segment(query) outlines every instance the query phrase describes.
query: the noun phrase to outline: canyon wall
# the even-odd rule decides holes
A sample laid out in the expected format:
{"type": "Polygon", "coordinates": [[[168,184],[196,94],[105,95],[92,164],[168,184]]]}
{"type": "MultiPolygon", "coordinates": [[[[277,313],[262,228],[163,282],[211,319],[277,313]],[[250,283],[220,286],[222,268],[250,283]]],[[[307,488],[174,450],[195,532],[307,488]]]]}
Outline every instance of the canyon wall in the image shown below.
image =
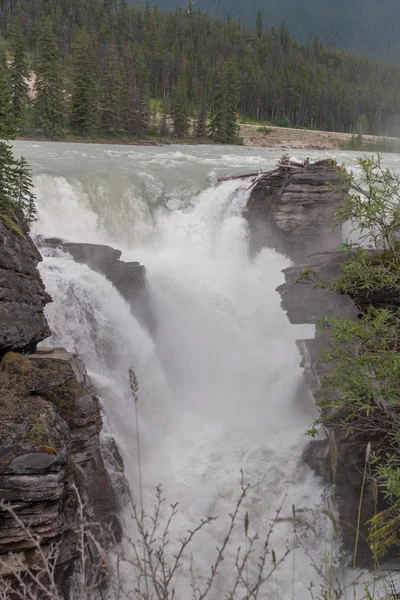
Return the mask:
{"type": "MultiPolygon", "coordinates": [[[[99,402],[89,381],[82,360],[60,348],[37,348],[37,344],[49,337],[50,332],[44,313],[44,306],[52,300],[45,290],[37,268],[41,256],[29,236],[18,230],[11,231],[0,221],[0,499],[4,504],[0,511],[0,572],[3,582],[17,572],[22,578],[25,572],[40,572],[44,558],[37,552],[36,542],[40,543],[45,555],[55,556],[55,576],[63,595],[67,596],[70,577],[79,553],[77,537],[79,506],[77,491],[84,506],[85,517],[92,523],[101,523],[109,535],[109,542],[119,541],[121,531],[117,516],[119,505],[103,461],[100,434],[102,426],[99,402]],[[12,505],[14,513],[9,512],[8,505],[12,505]]],[[[123,470],[122,462],[115,447],[113,468],[123,470]]],[[[145,273],[135,265],[129,265],[130,272],[140,272],[141,282],[145,273]]],[[[91,549],[87,538],[89,558],[95,555],[95,546],[91,549]]]]}
{"type": "MultiPolygon", "coordinates": [[[[335,292],[298,281],[303,269],[311,269],[317,279],[329,282],[337,277],[346,258],[337,248],[342,242],[340,228],[334,228],[334,216],[336,207],[342,202],[345,192],[333,161],[326,160],[295,166],[283,166],[257,181],[248,203],[246,214],[249,223],[254,251],[258,251],[264,244],[288,255],[293,260],[293,266],[284,270],[285,283],[276,289],[282,298],[282,306],[292,324],[314,323],[317,317],[358,318],[359,311],[350,299],[335,292]]],[[[335,482],[336,497],[339,513],[344,551],[354,551],[359,505],[367,442],[371,441],[371,434],[352,436],[341,426],[339,414],[336,421],[325,421],[318,438],[308,444],[304,459],[317,474],[322,477],[329,487],[335,482]],[[335,471],[332,467],[332,437],[337,451],[335,471]]],[[[297,341],[306,382],[316,402],[320,396],[323,378],[332,372],[332,365],[324,363],[321,357],[323,350],[329,346],[329,334],[316,331],[315,338],[297,341]]],[[[366,522],[373,516],[375,510],[372,483],[366,482],[361,515],[361,528],[357,561],[358,566],[372,566],[371,550],[366,540],[367,530],[366,522]]],[[[375,446],[379,448],[379,440],[372,440],[375,446]]]]}

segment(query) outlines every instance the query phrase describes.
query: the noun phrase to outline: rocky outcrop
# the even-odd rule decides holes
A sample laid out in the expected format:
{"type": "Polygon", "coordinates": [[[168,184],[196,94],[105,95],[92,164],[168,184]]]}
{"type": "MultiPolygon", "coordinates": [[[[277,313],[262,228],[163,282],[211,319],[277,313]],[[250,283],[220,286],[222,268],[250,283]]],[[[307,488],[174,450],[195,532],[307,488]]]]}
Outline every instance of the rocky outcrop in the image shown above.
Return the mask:
{"type": "Polygon", "coordinates": [[[120,260],[122,252],[109,246],[97,244],[68,242],[58,238],[48,238],[39,240],[40,245],[45,245],[53,247],[58,247],[69,253],[76,262],[87,264],[91,269],[100,273],[106,277],[116,288],[127,301],[132,303],[143,290],[146,283],[145,268],[137,262],[127,262],[120,260]]]}
{"type": "MultiPolygon", "coordinates": [[[[4,503],[0,510],[0,596],[8,597],[4,584],[17,585],[11,574],[42,573],[44,557],[53,557],[56,565],[55,576],[63,597],[68,597],[68,585],[79,553],[76,536],[78,507],[77,490],[82,501],[88,522],[101,524],[103,530],[109,532],[106,544],[119,539],[120,531],[116,515],[119,507],[102,455],[102,450],[107,451],[107,464],[111,463],[119,484],[119,500],[123,497],[124,488],[123,465],[114,441],[110,439],[106,448],[100,444],[101,418],[99,403],[91,387],[81,360],[62,349],[42,348],[38,351],[35,346],[51,334],[42,308],[52,299],[46,292],[36,266],[42,258],[31,240],[15,223],[12,232],[0,221],[0,502],[4,503]],[[13,514],[5,507],[12,504],[13,514]]],[[[96,544],[87,537],[87,570],[97,559],[96,544]]],[[[91,528],[92,540],[99,540],[100,530],[91,528]]],[[[119,260],[118,251],[113,251],[111,263],[119,260]]]]}
{"type": "MultiPolygon", "coordinates": [[[[254,249],[258,250],[264,245],[268,245],[290,256],[294,262],[294,266],[284,270],[285,283],[277,288],[282,300],[282,305],[291,323],[296,324],[312,323],[318,317],[358,319],[361,309],[371,304],[395,306],[398,298],[387,290],[378,292],[368,292],[354,303],[351,299],[322,287],[298,281],[304,268],[314,272],[313,279],[328,283],[339,276],[342,264],[349,258],[335,250],[341,242],[340,230],[333,230],[335,209],[342,200],[344,191],[333,190],[331,183],[339,187],[340,181],[333,161],[321,161],[313,164],[306,163],[302,166],[283,166],[267,174],[257,181],[250,198],[247,209],[247,217],[250,224],[254,249]]],[[[367,444],[371,443],[373,450],[379,450],[382,440],[369,431],[350,435],[340,422],[346,416],[339,414],[329,418],[322,412],[324,424],[319,437],[308,444],[304,458],[311,468],[329,484],[335,483],[335,495],[338,505],[344,549],[352,553],[354,549],[367,444]],[[332,461],[332,444],[334,444],[336,459],[332,461]]],[[[331,374],[333,367],[322,360],[322,352],[330,345],[329,332],[316,332],[315,338],[297,341],[306,382],[316,401],[320,398],[323,379],[331,374]]],[[[384,508],[384,501],[380,497],[376,508],[373,485],[367,480],[363,494],[360,535],[358,542],[357,566],[372,566],[371,550],[367,542],[368,532],[367,522],[373,515],[375,510],[384,508]]]]}
{"type": "Polygon", "coordinates": [[[21,231],[10,231],[0,219],[0,356],[9,350],[27,350],[34,349],[37,343],[49,336],[50,332],[43,310],[45,304],[52,299],[46,292],[36,267],[41,257],[30,237],[21,231]]]}
{"type": "Polygon", "coordinates": [[[153,314],[150,305],[150,300],[147,288],[145,267],[136,261],[128,262],[120,260],[121,251],[106,245],[83,243],[77,243],[67,242],[59,238],[38,239],[39,245],[59,248],[69,253],[76,262],[87,264],[91,269],[102,274],[108,279],[131,306],[132,312],[144,326],[153,331],[155,326],[153,314]]]}
{"type": "Polygon", "coordinates": [[[13,353],[6,354],[0,364],[0,500],[13,505],[17,518],[4,510],[0,512],[0,570],[3,576],[12,573],[17,561],[20,571],[33,568],[36,561],[41,561],[29,532],[38,539],[45,554],[57,543],[57,582],[65,589],[75,559],[78,553],[76,534],[77,498],[73,485],[77,488],[83,502],[88,519],[110,528],[117,540],[120,534],[116,514],[119,507],[101,456],[99,439],[101,420],[99,403],[89,384],[84,367],[79,358],[61,349],[42,348],[36,353],[25,356],[13,353]]]}
{"type": "Polygon", "coordinates": [[[336,206],[342,201],[341,183],[334,161],[325,160],[297,166],[287,165],[266,174],[257,180],[250,197],[245,215],[250,225],[252,248],[255,252],[267,245],[290,256],[296,263],[305,262],[309,253],[335,249],[341,242],[340,229],[333,229],[333,219],[336,206]]]}
{"type": "MultiPolygon", "coordinates": [[[[379,439],[372,439],[370,431],[349,436],[348,431],[340,424],[344,415],[337,414],[335,419],[326,420],[320,438],[310,442],[306,450],[304,458],[311,468],[329,484],[335,483],[337,500],[344,548],[352,552],[355,546],[356,525],[358,520],[359,503],[365,462],[367,444],[372,442],[374,451],[379,449],[379,439]],[[334,442],[336,458],[334,468],[332,462],[332,444],[334,442]]],[[[298,281],[304,267],[315,272],[315,278],[327,282],[337,277],[340,272],[340,266],[346,259],[344,254],[336,252],[329,252],[310,255],[308,264],[284,269],[285,283],[276,289],[282,297],[282,305],[292,324],[311,323],[311,317],[316,318],[324,316],[330,318],[358,318],[359,310],[349,299],[335,292],[298,281]]],[[[321,356],[324,349],[329,347],[329,333],[317,331],[315,339],[300,340],[297,342],[300,352],[306,381],[315,399],[318,400],[321,392],[323,378],[332,374],[333,366],[324,362],[321,356]]],[[[367,542],[368,532],[367,521],[374,515],[375,507],[374,491],[371,483],[367,481],[363,494],[360,535],[358,546],[357,561],[359,566],[370,566],[372,559],[370,548],[367,542]]],[[[384,508],[381,497],[378,509],[384,508]]]]}

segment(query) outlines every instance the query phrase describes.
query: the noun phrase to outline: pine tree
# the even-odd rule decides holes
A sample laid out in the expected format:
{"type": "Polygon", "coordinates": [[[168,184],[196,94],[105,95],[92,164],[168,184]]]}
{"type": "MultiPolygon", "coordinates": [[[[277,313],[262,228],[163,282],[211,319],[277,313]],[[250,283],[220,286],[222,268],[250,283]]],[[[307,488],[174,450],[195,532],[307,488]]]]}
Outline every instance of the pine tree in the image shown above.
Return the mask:
{"type": "Polygon", "coordinates": [[[37,211],[35,203],[36,198],[33,192],[33,183],[31,171],[29,165],[22,154],[20,159],[16,161],[14,173],[14,200],[22,213],[25,221],[30,226],[37,218],[37,211]]]}
{"type": "Polygon", "coordinates": [[[173,122],[174,134],[175,137],[182,138],[186,136],[188,131],[189,125],[188,121],[189,113],[189,104],[187,96],[186,85],[184,78],[180,76],[172,91],[171,108],[171,114],[173,122]]]}
{"type": "Polygon", "coordinates": [[[13,208],[15,192],[14,181],[14,176],[13,178],[15,163],[11,145],[4,140],[0,140],[0,218],[6,215],[13,214],[13,208]]]}
{"type": "Polygon", "coordinates": [[[11,145],[6,141],[15,137],[15,121],[12,109],[12,102],[11,89],[8,70],[5,55],[0,46],[0,215],[9,215],[12,211],[14,195],[13,176],[15,163],[11,145]]]}
{"type": "Polygon", "coordinates": [[[76,41],[72,49],[72,85],[71,108],[71,125],[72,131],[76,134],[85,137],[89,137],[95,131],[97,122],[98,112],[97,100],[98,92],[95,77],[96,70],[92,39],[85,29],[78,33],[76,41]]]}
{"type": "Polygon", "coordinates": [[[104,134],[108,136],[114,136],[120,134],[123,128],[122,121],[121,99],[122,95],[121,84],[120,63],[116,45],[112,43],[107,46],[103,76],[101,84],[101,128],[104,134]]]}
{"type": "Polygon", "coordinates": [[[169,97],[167,96],[164,102],[164,105],[162,117],[160,125],[160,136],[163,138],[168,137],[170,132],[169,130],[168,119],[168,107],[170,103],[169,101],[169,97]]]}
{"type": "Polygon", "coordinates": [[[16,133],[15,126],[15,120],[12,108],[12,95],[10,79],[10,74],[7,66],[5,54],[0,46],[0,139],[7,140],[14,138],[16,133]]]}
{"type": "Polygon", "coordinates": [[[36,78],[34,89],[36,96],[34,103],[36,125],[42,137],[49,138],[58,138],[62,133],[64,121],[64,96],[59,51],[56,38],[54,32],[51,18],[49,17],[44,19],[38,37],[37,43],[36,78]]]}
{"type": "Polygon", "coordinates": [[[239,87],[239,78],[237,68],[233,61],[229,61],[223,66],[221,76],[215,88],[214,103],[210,124],[210,135],[216,141],[222,143],[233,143],[237,142],[239,130],[236,117],[239,87]]]}
{"type": "Polygon", "coordinates": [[[258,12],[258,13],[256,21],[256,30],[258,38],[260,39],[262,38],[263,30],[263,24],[261,12],[258,12]]]}
{"type": "Polygon", "coordinates": [[[27,81],[29,74],[25,38],[21,25],[17,23],[12,27],[11,38],[11,47],[13,54],[10,70],[10,78],[12,94],[12,106],[14,115],[19,127],[22,127],[26,116],[26,112],[29,100],[28,95],[28,88],[27,81]]]}
{"type": "Polygon", "coordinates": [[[335,122],[334,117],[332,112],[330,112],[328,118],[326,128],[327,131],[331,132],[335,131],[335,122]]]}
{"type": "Polygon", "coordinates": [[[207,105],[205,99],[202,102],[200,109],[196,126],[196,130],[195,134],[197,138],[202,138],[206,137],[207,133],[207,105]]]}
{"type": "Polygon", "coordinates": [[[237,107],[240,87],[238,70],[235,62],[232,60],[226,63],[224,73],[227,88],[226,97],[226,125],[227,143],[237,143],[239,131],[239,126],[237,122],[237,107]]]}

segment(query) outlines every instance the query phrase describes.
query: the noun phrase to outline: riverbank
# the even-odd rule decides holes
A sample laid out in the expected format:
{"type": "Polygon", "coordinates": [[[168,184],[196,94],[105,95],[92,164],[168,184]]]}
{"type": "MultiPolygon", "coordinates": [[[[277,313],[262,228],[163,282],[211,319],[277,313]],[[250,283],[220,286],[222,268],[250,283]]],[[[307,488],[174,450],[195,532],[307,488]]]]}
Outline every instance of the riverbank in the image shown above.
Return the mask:
{"type": "Polygon", "coordinates": [[[288,128],[274,127],[261,127],[257,125],[242,124],[240,127],[240,135],[245,146],[266,147],[278,147],[292,149],[330,150],[341,149],[373,151],[378,150],[392,152],[400,152],[400,138],[384,137],[369,135],[363,135],[361,140],[354,139],[352,134],[348,133],[322,131],[316,130],[288,128]]]}
{"type": "MultiPolygon", "coordinates": [[[[239,140],[238,145],[249,147],[257,147],[311,150],[341,150],[400,152],[400,138],[384,137],[369,135],[363,135],[361,139],[355,138],[350,133],[332,132],[305,129],[285,128],[274,126],[268,127],[257,124],[240,124],[239,140]]],[[[90,138],[81,138],[68,135],[57,140],[65,142],[137,146],[161,146],[178,144],[191,145],[216,145],[216,143],[208,137],[200,138],[189,137],[181,138],[170,138],[150,137],[146,139],[134,138],[106,138],[99,136],[94,136],[90,138]]],[[[18,136],[18,141],[51,141],[35,136],[18,136]]]]}

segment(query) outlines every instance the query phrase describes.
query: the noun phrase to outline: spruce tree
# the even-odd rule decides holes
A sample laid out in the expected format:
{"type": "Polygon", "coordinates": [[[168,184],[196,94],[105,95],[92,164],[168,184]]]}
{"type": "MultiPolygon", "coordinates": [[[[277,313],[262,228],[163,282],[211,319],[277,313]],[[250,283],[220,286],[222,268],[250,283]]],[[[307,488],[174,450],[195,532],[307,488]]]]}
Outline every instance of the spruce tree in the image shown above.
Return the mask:
{"type": "Polygon", "coordinates": [[[88,137],[95,131],[97,122],[98,112],[97,99],[98,95],[98,91],[95,77],[96,73],[95,58],[93,50],[93,43],[91,37],[86,30],[81,30],[77,36],[76,42],[72,49],[72,85],[71,108],[71,127],[73,132],[77,135],[84,137],[88,137]]]}
{"type": "Polygon", "coordinates": [[[263,24],[261,12],[258,12],[258,13],[256,21],[256,30],[258,38],[260,39],[262,38],[263,30],[263,24]]]}
{"type": "Polygon", "coordinates": [[[10,80],[5,55],[0,46],[0,215],[9,215],[12,211],[14,195],[14,181],[13,176],[15,163],[11,146],[7,141],[15,137],[15,121],[12,109],[12,101],[10,80]]]}
{"type": "Polygon", "coordinates": [[[201,104],[197,122],[196,126],[195,137],[200,138],[206,137],[207,133],[207,104],[204,98],[201,104]]]}
{"type": "Polygon", "coordinates": [[[29,225],[37,219],[37,211],[35,203],[36,198],[33,192],[33,183],[31,171],[29,165],[22,154],[20,159],[16,161],[14,172],[14,200],[21,211],[24,217],[25,222],[29,225]]]}
{"type": "Polygon", "coordinates": [[[139,112],[139,127],[138,134],[143,137],[149,132],[150,126],[150,113],[151,115],[150,107],[150,103],[148,87],[147,85],[144,90],[140,89],[139,112]]]}
{"type": "Polygon", "coordinates": [[[14,115],[19,127],[23,127],[24,122],[26,118],[26,112],[29,100],[28,95],[28,89],[27,80],[29,76],[28,62],[27,58],[25,38],[21,25],[17,22],[13,27],[11,33],[11,47],[13,56],[10,68],[10,78],[12,94],[12,107],[14,115]]]}
{"type": "Polygon", "coordinates": [[[36,95],[34,103],[36,125],[42,137],[49,138],[58,138],[62,133],[64,122],[64,94],[59,51],[56,38],[54,32],[51,18],[49,17],[43,20],[37,40],[37,58],[35,67],[36,75],[36,79],[34,89],[36,95]]]}
{"type": "Polygon", "coordinates": [[[227,61],[222,68],[221,76],[215,88],[214,103],[210,124],[210,136],[216,141],[222,143],[235,143],[238,139],[239,127],[237,123],[236,116],[239,88],[239,77],[236,65],[233,61],[227,61]]]}
{"type": "Polygon", "coordinates": [[[9,68],[8,70],[5,54],[0,46],[0,139],[7,140],[14,138],[16,133],[15,126],[15,119],[12,108],[12,94],[9,68]]]}
{"type": "Polygon", "coordinates": [[[101,128],[104,134],[108,136],[114,136],[120,134],[122,130],[122,114],[121,99],[122,95],[120,65],[116,44],[112,43],[107,46],[103,75],[101,86],[101,128]]]}
{"type": "Polygon", "coordinates": [[[147,116],[142,116],[142,110],[147,113],[142,97],[144,98],[139,87],[136,76],[134,55],[132,47],[126,46],[123,57],[121,98],[122,110],[122,126],[125,133],[131,136],[136,136],[141,137],[147,133],[147,116]]]}
{"type": "Polygon", "coordinates": [[[186,89],[186,84],[183,76],[180,76],[172,91],[171,108],[171,114],[173,122],[174,136],[180,138],[186,137],[188,131],[189,125],[188,119],[189,115],[189,104],[186,89]]]}
{"type": "Polygon", "coordinates": [[[170,103],[168,95],[164,101],[164,104],[162,116],[160,126],[160,136],[163,138],[168,137],[170,132],[169,133],[168,116],[168,107],[170,103]]]}

